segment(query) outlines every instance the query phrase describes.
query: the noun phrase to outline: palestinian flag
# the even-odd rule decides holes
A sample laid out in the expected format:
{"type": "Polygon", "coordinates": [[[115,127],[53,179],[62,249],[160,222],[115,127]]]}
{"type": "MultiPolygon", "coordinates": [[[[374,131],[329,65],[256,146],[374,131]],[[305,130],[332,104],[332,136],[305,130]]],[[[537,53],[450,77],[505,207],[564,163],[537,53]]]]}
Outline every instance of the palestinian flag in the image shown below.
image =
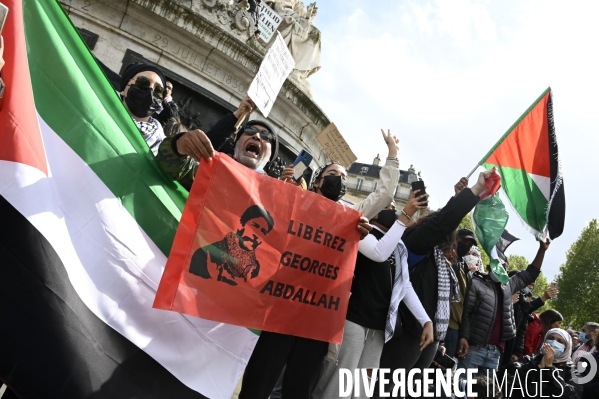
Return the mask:
{"type": "Polygon", "coordinates": [[[1,74],[7,85],[0,115],[0,285],[0,378],[21,397],[62,398],[231,398],[258,337],[247,329],[151,308],[188,193],[164,174],[117,96],[56,0],[2,0],[10,9],[4,35],[6,65],[1,74]]]}
{"type": "Polygon", "coordinates": [[[488,169],[496,167],[501,177],[501,184],[512,205],[523,222],[534,235],[540,239],[555,239],[563,233],[565,214],[565,198],[562,174],[554,125],[551,90],[549,87],[510,128],[498,142],[478,164],[488,169]]]}

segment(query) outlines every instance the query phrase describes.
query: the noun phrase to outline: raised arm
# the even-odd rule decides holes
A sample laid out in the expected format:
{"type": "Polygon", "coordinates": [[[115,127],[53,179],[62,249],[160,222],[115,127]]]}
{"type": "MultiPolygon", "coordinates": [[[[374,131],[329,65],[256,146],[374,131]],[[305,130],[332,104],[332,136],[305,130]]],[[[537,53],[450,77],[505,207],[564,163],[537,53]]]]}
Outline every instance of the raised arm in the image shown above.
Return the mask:
{"type": "Polygon", "coordinates": [[[379,240],[371,234],[365,237],[359,244],[358,251],[368,258],[376,262],[383,262],[387,260],[393,252],[401,238],[402,235],[406,227],[403,223],[396,221],[386,234],[379,240]]]}
{"type": "Polygon", "coordinates": [[[428,253],[446,237],[457,228],[465,215],[472,210],[479,200],[479,196],[485,188],[485,179],[492,175],[492,171],[481,172],[475,185],[471,188],[462,188],[456,196],[452,197],[444,207],[413,229],[408,229],[402,238],[403,242],[410,251],[418,255],[424,255],[428,253]]]}
{"type": "Polygon", "coordinates": [[[390,130],[386,133],[382,130],[383,137],[388,147],[388,156],[384,165],[380,172],[380,182],[376,191],[368,195],[366,199],[357,204],[353,208],[364,214],[366,218],[371,219],[390,204],[393,200],[395,191],[399,180],[399,162],[397,158],[398,146],[399,140],[394,136],[392,136],[390,130]]]}
{"type": "Polygon", "coordinates": [[[545,253],[549,246],[549,242],[544,242],[540,241],[538,250],[534,260],[526,269],[516,274],[510,278],[509,283],[510,288],[512,293],[513,294],[522,289],[533,282],[538,278],[544,257],[545,253]]]}

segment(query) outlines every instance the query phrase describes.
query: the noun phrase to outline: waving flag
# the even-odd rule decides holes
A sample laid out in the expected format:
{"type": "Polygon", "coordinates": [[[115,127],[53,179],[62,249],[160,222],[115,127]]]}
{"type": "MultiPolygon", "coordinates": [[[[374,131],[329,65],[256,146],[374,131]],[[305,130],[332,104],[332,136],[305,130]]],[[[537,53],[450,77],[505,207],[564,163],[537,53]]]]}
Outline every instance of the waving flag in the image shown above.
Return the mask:
{"type": "Polygon", "coordinates": [[[115,92],[56,0],[2,0],[10,9],[4,33],[5,46],[3,78],[7,86],[0,115],[0,258],[2,262],[0,269],[0,378],[22,397],[99,398],[230,398],[258,338],[247,329],[151,308],[188,193],[165,176],[115,92]]]}
{"type": "Polygon", "coordinates": [[[497,245],[507,224],[509,217],[504,205],[500,199],[497,193],[480,201],[473,210],[471,215],[475,234],[481,246],[490,258],[490,269],[501,282],[505,284],[509,279],[507,272],[500,263],[500,257],[497,251],[497,245]]]}
{"type": "Polygon", "coordinates": [[[513,207],[526,227],[539,239],[555,239],[563,233],[565,214],[565,194],[554,124],[551,90],[549,87],[512,126],[479,163],[487,169],[496,168],[501,176],[502,186],[513,207]]]}

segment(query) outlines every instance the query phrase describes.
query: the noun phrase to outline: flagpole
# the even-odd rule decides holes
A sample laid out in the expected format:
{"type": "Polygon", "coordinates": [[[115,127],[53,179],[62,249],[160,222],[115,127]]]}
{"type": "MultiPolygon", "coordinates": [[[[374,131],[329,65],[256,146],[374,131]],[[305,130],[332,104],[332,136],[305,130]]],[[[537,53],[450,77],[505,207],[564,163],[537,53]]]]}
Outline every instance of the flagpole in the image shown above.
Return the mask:
{"type": "Polygon", "coordinates": [[[234,127],[236,131],[239,128],[245,119],[249,114],[250,113],[246,111],[242,113],[238,119],[234,127]]]}
{"type": "Polygon", "coordinates": [[[478,163],[476,167],[474,167],[474,168],[466,177],[466,178],[470,178],[471,175],[478,169],[480,165],[478,163]]]}

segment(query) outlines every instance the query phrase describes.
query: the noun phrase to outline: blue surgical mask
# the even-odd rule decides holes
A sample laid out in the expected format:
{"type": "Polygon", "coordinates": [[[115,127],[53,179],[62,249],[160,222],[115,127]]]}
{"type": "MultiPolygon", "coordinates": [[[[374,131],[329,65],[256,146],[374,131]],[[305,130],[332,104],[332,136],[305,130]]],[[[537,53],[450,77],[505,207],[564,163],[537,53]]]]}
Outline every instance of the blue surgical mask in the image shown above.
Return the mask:
{"type": "Polygon", "coordinates": [[[584,343],[588,343],[589,339],[590,339],[585,332],[581,332],[579,335],[579,340],[584,343]]]}
{"type": "Polygon", "coordinates": [[[565,350],[565,345],[562,344],[554,340],[547,340],[545,343],[550,345],[554,350],[555,351],[554,358],[555,359],[557,358],[563,354],[565,350]]]}
{"type": "Polygon", "coordinates": [[[524,295],[527,295],[531,293],[531,290],[527,287],[525,287],[523,291],[524,295]]]}

